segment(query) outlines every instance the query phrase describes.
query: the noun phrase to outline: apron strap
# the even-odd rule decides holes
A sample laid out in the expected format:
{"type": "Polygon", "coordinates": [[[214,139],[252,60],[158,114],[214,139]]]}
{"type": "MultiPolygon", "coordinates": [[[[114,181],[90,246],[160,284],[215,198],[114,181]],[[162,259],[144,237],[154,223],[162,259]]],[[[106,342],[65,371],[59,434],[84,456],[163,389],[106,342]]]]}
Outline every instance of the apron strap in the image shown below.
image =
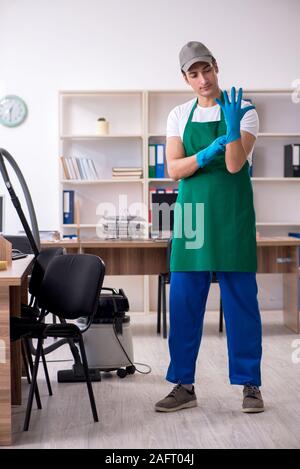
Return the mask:
{"type": "MultiPolygon", "coordinates": [[[[198,103],[198,99],[197,97],[195,102],[196,103],[194,103],[188,118],[187,124],[188,123],[192,122],[193,115],[198,103]]],[[[220,109],[220,122],[225,119],[224,118],[223,112],[221,106],[220,109]]],[[[224,97],[223,91],[221,91],[221,94],[220,99],[223,104],[225,102],[224,97]]]]}
{"type": "Polygon", "coordinates": [[[190,113],[188,119],[187,123],[190,123],[191,122],[193,117],[194,111],[196,108],[198,102],[198,98],[197,97],[195,102],[196,103],[194,103],[190,113]]]}

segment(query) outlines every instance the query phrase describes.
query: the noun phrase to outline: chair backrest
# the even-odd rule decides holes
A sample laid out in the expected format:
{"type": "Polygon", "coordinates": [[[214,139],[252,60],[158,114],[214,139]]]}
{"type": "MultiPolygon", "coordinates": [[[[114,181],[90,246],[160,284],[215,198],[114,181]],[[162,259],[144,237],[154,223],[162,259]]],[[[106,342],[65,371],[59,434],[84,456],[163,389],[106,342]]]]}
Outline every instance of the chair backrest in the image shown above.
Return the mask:
{"type": "Polygon", "coordinates": [[[64,248],[47,248],[42,250],[35,259],[34,265],[32,270],[30,279],[29,284],[29,291],[34,297],[38,297],[41,286],[47,267],[54,257],[64,255],[64,248]]]}
{"type": "Polygon", "coordinates": [[[103,282],[105,273],[105,265],[101,258],[95,255],[89,254],[68,254],[53,258],[46,271],[43,279],[38,301],[40,307],[46,311],[65,319],[76,319],[80,317],[90,318],[94,315],[98,306],[99,297],[103,282]]]}

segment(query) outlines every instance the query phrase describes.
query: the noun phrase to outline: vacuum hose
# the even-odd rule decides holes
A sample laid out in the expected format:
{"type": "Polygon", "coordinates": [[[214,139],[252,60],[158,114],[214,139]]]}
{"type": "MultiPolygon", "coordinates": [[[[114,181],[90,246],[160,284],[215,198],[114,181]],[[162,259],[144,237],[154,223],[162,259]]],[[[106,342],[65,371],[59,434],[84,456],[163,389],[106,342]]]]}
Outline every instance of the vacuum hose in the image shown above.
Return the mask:
{"type": "MultiPolygon", "coordinates": [[[[33,203],[27,184],[19,167],[15,160],[7,150],[0,148],[0,169],[4,182],[9,193],[13,204],[18,214],[31,246],[33,252],[36,257],[40,251],[40,239],[38,225],[33,203]],[[13,188],[5,165],[4,158],[9,162],[15,173],[19,181],[22,188],[29,214],[31,223],[31,230],[22,210],[20,202],[13,188]]],[[[66,343],[70,343],[70,341],[66,339],[62,339],[49,346],[44,348],[44,353],[46,354],[51,352],[66,343]]],[[[33,346],[32,341],[30,341],[30,346],[32,354],[35,354],[35,349],[33,346]]]]}
{"type": "MultiPolygon", "coordinates": [[[[23,191],[29,213],[31,224],[32,230],[32,234],[29,229],[29,231],[31,236],[33,236],[35,244],[39,252],[40,249],[40,239],[37,221],[35,212],[33,204],[29,190],[25,180],[21,171],[19,167],[14,159],[9,152],[4,149],[0,148],[0,169],[6,186],[11,196],[12,201],[18,212],[19,206],[20,208],[20,203],[14,191],[10,182],[6,168],[4,162],[3,157],[5,157],[10,164],[14,170],[17,176],[23,191]]],[[[25,218],[20,221],[27,223],[25,218]]],[[[33,251],[35,251],[34,247],[32,245],[33,251]]],[[[38,251],[33,254],[37,255],[38,251]]],[[[29,233],[26,233],[27,237],[29,233]]],[[[30,238],[29,241],[33,241],[30,238]]]]}

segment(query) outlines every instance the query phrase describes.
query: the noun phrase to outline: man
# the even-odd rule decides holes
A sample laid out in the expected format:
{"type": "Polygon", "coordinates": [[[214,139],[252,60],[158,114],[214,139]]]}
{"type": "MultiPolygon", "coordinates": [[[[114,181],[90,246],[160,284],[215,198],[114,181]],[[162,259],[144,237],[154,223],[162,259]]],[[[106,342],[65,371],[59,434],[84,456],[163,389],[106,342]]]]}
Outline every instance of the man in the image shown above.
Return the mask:
{"type": "Polygon", "coordinates": [[[174,213],[174,229],[170,265],[171,274],[170,291],[170,327],[169,340],[170,362],[166,379],[176,385],[170,393],[155,405],[155,411],[168,412],[196,406],[197,402],[194,387],[195,366],[202,335],[203,321],[212,272],[216,272],[220,287],[226,325],[229,362],[229,372],[230,384],[244,385],[242,411],[249,413],[264,411],[264,404],[259,387],[261,383],[260,367],[262,352],[262,328],[257,296],[256,273],[257,269],[255,216],[252,187],[249,171],[253,149],[258,130],[258,117],[254,107],[242,99],[242,90],[237,94],[232,87],[230,102],[226,92],[221,92],[218,83],[218,65],[211,52],[201,43],[193,41],[188,43],[181,49],[179,57],[181,70],[186,83],[191,86],[197,97],[173,109],[169,115],[167,126],[167,160],[169,175],[175,180],[179,180],[179,190],[174,213]]]}

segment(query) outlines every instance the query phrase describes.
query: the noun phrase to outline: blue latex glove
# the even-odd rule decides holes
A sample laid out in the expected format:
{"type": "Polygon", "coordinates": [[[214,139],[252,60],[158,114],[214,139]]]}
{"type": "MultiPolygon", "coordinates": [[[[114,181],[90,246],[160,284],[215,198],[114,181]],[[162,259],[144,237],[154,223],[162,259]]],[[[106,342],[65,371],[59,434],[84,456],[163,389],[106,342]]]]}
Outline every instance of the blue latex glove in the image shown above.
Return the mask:
{"type": "Polygon", "coordinates": [[[242,88],[239,88],[237,102],[235,98],[236,94],[235,87],[231,87],[231,102],[229,102],[228,96],[226,91],[223,92],[225,102],[223,104],[219,99],[215,99],[222,109],[224,114],[227,127],[226,143],[229,143],[238,139],[241,138],[240,127],[240,122],[244,115],[250,110],[256,107],[252,105],[242,108],[241,107],[242,95],[243,91],[242,88]]]}
{"type": "Polygon", "coordinates": [[[199,167],[202,168],[215,158],[215,156],[224,152],[225,151],[226,137],[227,136],[223,135],[214,140],[210,145],[196,154],[196,157],[199,167]]]}

